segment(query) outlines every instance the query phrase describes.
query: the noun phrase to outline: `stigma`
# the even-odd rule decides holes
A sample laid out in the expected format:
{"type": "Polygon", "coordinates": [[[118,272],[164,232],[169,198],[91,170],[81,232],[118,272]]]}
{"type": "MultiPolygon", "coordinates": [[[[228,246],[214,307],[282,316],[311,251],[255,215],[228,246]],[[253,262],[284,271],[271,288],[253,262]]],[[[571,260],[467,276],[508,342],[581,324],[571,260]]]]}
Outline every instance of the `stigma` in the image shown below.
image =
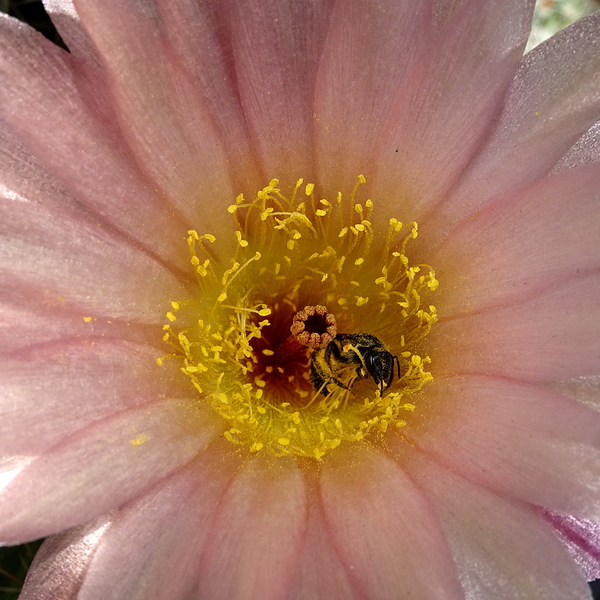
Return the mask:
{"type": "Polygon", "coordinates": [[[194,300],[172,301],[162,339],[174,349],[167,358],[179,361],[199,401],[208,404],[228,423],[224,436],[232,443],[247,446],[251,452],[267,451],[278,456],[291,454],[321,460],[324,455],[341,444],[373,439],[392,427],[406,427],[406,415],[415,410],[419,392],[432,377],[426,352],[426,337],[438,317],[430,298],[439,285],[430,265],[410,265],[406,246],[419,234],[416,222],[405,224],[390,215],[386,231],[374,231],[371,217],[375,208],[371,199],[358,199],[365,178],[361,175],[350,193],[330,200],[317,197],[314,184],[299,180],[286,195],[274,179],[251,200],[239,195],[227,210],[236,223],[234,250],[227,256],[232,241],[191,230],[187,237],[191,265],[199,285],[194,300]]]}

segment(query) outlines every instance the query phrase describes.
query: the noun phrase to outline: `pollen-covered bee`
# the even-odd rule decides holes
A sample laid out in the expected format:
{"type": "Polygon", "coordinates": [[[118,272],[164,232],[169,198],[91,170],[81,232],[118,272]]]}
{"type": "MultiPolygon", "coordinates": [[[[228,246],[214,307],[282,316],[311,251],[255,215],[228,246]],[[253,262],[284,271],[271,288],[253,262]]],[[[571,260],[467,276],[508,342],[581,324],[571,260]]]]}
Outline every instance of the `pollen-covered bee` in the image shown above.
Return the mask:
{"type": "Polygon", "coordinates": [[[378,386],[381,395],[392,384],[394,377],[394,366],[396,366],[399,379],[401,375],[398,357],[386,350],[382,342],[376,336],[364,333],[350,334],[338,333],[335,338],[324,347],[316,349],[311,356],[310,369],[310,380],[314,388],[325,395],[328,393],[326,388],[329,383],[333,383],[339,387],[349,389],[348,385],[341,381],[336,374],[336,367],[335,362],[345,365],[356,365],[356,373],[359,378],[366,378],[370,376],[378,386]]]}

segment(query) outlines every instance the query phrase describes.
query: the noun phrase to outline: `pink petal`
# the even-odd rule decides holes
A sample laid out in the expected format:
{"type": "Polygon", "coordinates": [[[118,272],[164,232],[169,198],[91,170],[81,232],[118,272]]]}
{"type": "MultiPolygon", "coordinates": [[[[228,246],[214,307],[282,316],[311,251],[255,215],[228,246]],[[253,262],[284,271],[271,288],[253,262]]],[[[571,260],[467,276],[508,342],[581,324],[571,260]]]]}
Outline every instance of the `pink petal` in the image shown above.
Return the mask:
{"type": "Polygon", "coordinates": [[[232,203],[238,192],[231,187],[228,163],[218,134],[202,101],[178,62],[172,55],[156,24],[156,8],[151,5],[143,6],[118,0],[75,0],[74,4],[86,30],[101,54],[106,68],[110,92],[117,107],[117,118],[130,148],[142,170],[176,210],[182,214],[190,225],[217,231],[227,231],[234,226],[225,208],[232,203]],[[206,210],[216,206],[223,210],[206,210]]]}
{"type": "Polygon", "coordinates": [[[209,448],[198,460],[158,485],[137,501],[126,506],[116,515],[110,528],[103,537],[95,552],[78,595],[78,600],[136,600],[172,600],[183,597],[198,585],[198,564],[205,540],[220,499],[241,459],[227,451],[231,449],[229,442],[217,442],[214,447],[209,448]]]}
{"type": "Polygon", "coordinates": [[[197,94],[202,98],[219,132],[231,170],[230,176],[237,192],[243,192],[249,197],[253,197],[257,190],[262,189],[268,180],[262,169],[249,134],[246,118],[241,105],[232,47],[229,3],[192,0],[180,0],[173,2],[166,0],[156,0],[161,32],[197,94]]]}
{"type": "Polygon", "coordinates": [[[206,546],[200,569],[199,598],[221,600],[225,598],[243,598],[247,600],[282,600],[288,592],[303,541],[306,524],[306,492],[303,477],[293,458],[278,458],[266,455],[259,455],[249,461],[233,481],[223,497],[206,546]]]}
{"type": "Polygon", "coordinates": [[[155,348],[155,358],[163,355],[168,349],[162,341],[163,330],[159,325],[144,325],[102,317],[90,317],[90,311],[77,310],[71,307],[40,307],[38,290],[30,290],[25,288],[18,291],[23,293],[19,296],[13,291],[10,302],[0,296],[0,355],[10,355],[32,347],[60,341],[77,341],[92,344],[103,338],[125,340],[139,344],[146,344],[155,348]]]}
{"type": "Polygon", "coordinates": [[[333,1],[321,0],[314,2],[298,2],[294,0],[252,0],[248,2],[229,2],[232,50],[242,106],[267,179],[276,177],[290,185],[301,177],[314,178],[313,134],[314,114],[313,102],[315,82],[320,59],[329,25],[333,1]]]}
{"type": "Polygon", "coordinates": [[[3,300],[39,306],[38,311],[47,310],[52,313],[57,307],[85,313],[89,316],[99,316],[156,324],[163,323],[171,300],[185,300],[186,293],[181,284],[170,271],[133,245],[124,241],[119,235],[98,225],[82,215],[75,215],[33,203],[0,198],[0,285],[3,300]]]}
{"type": "Polygon", "coordinates": [[[512,305],[492,308],[471,315],[437,323],[428,338],[430,354],[438,374],[473,373],[490,374],[533,382],[552,382],[580,376],[597,375],[600,358],[600,337],[597,332],[600,321],[600,274],[569,278],[543,294],[512,305]]]}
{"type": "Polygon", "coordinates": [[[100,517],[90,522],[46,539],[37,553],[29,571],[20,596],[20,600],[68,600],[76,598],[87,569],[100,542],[111,526],[112,514],[100,517]]]}
{"type": "Polygon", "coordinates": [[[600,477],[600,414],[557,393],[538,387],[505,379],[473,375],[439,377],[428,387],[414,424],[405,429],[409,441],[450,469],[497,492],[531,503],[588,518],[597,518],[600,514],[600,501],[598,493],[600,477]]]}
{"type": "Polygon", "coordinates": [[[441,240],[455,224],[468,218],[495,196],[528,184],[548,174],[570,147],[597,121],[600,108],[600,88],[596,77],[600,66],[600,12],[578,21],[526,55],[508,96],[502,116],[495,131],[449,199],[437,208],[423,224],[441,240]]]}
{"type": "Polygon", "coordinates": [[[38,457],[24,456],[3,468],[4,486],[0,493],[0,541],[10,544],[39,538],[83,522],[122,504],[138,496],[162,478],[189,462],[211,442],[222,426],[210,409],[190,400],[171,399],[155,402],[131,409],[97,422],[78,432],[38,457]]]}
{"type": "Polygon", "coordinates": [[[187,296],[179,281],[167,270],[106,226],[101,227],[81,207],[5,129],[0,134],[0,157],[3,167],[0,201],[0,278],[4,283],[0,288],[0,352],[12,352],[29,345],[43,343],[65,337],[85,337],[104,336],[154,343],[163,337],[156,326],[139,325],[139,320],[162,325],[170,299],[187,296]],[[142,280],[146,291],[145,295],[140,292],[142,280]],[[147,285],[153,281],[158,285],[147,285]]]}
{"type": "Polygon", "coordinates": [[[83,211],[79,202],[45,170],[41,164],[32,156],[6,127],[0,127],[0,158],[2,166],[2,180],[0,184],[0,197],[5,199],[23,202],[38,203],[44,206],[58,209],[62,212],[72,212],[81,216],[83,211]]]}
{"type": "Polygon", "coordinates": [[[110,336],[154,343],[163,336],[156,329],[136,325],[140,319],[163,324],[169,299],[187,295],[173,275],[109,228],[100,226],[82,207],[6,130],[0,131],[0,161],[3,167],[0,195],[0,277],[5,282],[0,288],[0,353],[9,346],[10,350],[67,336],[110,336]],[[162,293],[154,286],[155,294],[145,295],[140,293],[140,281],[162,281],[162,293]],[[96,293],[97,283],[101,283],[102,294],[96,293]],[[139,279],[131,276],[136,269],[140,275],[139,279]],[[14,278],[21,269],[21,278],[14,278]]]}
{"type": "Polygon", "coordinates": [[[146,242],[148,251],[172,261],[187,261],[186,251],[180,241],[186,226],[151,188],[140,173],[115,126],[111,99],[106,96],[93,74],[85,69],[77,60],[22,23],[5,15],[0,15],[0,116],[35,158],[86,206],[101,215],[100,226],[105,225],[105,218],[119,231],[142,243],[146,242]]]}
{"type": "Polygon", "coordinates": [[[585,377],[578,377],[557,382],[553,382],[549,387],[596,410],[600,410],[600,375],[593,375],[585,377]]]}
{"type": "Polygon", "coordinates": [[[356,446],[347,446],[334,453],[324,463],[321,481],[323,506],[326,519],[333,536],[335,546],[355,587],[361,595],[372,600],[409,597],[421,600],[459,599],[463,596],[449,549],[437,519],[431,507],[407,475],[392,461],[380,453],[356,446]]]}
{"type": "Polygon", "coordinates": [[[455,14],[458,9],[460,8],[461,4],[452,0],[433,0],[432,5],[433,29],[436,32],[446,25],[451,16],[455,14]]]}
{"type": "MultiPolygon", "coordinates": [[[[148,328],[136,326],[134,322],[146,317],[152,322],[162,324],[169,300],[178,296],[187,297],[181,284],[171,273],[109,227],[103,226],[40,165],[6,129],[0,129],[0,161],[2,165],[2,181],[0,188],[0,265],[5,284],[0,289],[0,352],[9,344],[12,349],[66,335],[106,335],[147,341],[148,328]],[[13,278],[20,265],[30,274],[17,281],[13,278]],[[161,282],[162,294],[157,294],[159,287],[147,285],[151,281],[161,282]],[[24,252],[15,258],[13,244],[24,252]],[[146,294],[140,293],[140,280],[146,284],[146,294]],[[97,294],[98,282],[102,282],[103,294],[97,294]],[[67,304],[67,298],[77,302],[77,306],[67,304]],[[43,278],[41,290],[35,283],[43,278]],[[131,277],[134,271],[139,272],[139,278],[131,277]],[[118,321],[115,317],[120,316],[127,321],[118,321]]],[[[154,328],[151,334],[153,340],[158,339],[154,328]]]]}
{"type": "Polygon", "coordinates": [[[411,210],[405,215],[400,215],[403,221],[417,218],[445,197],[460,175],[476,154],[497,120],[502,108],[505,94],[513,79],[529,34],[534,1],[517,0],[498,2],[494,0],[467,0],[456,9],[432,41],[432,45],[425,59],[419,62],[408,84],[400,93],[387,121],[378,159],[382,167],[377,175],[374,196],[397,201],[406,199],[411,210]]]}
{"type": "Polygon", "coordinates": [[[600,187],[600,164],[593,164],[543,180],[490,204],[473,218],[463,223],[427,261],[434,266],[438,278],[442,283],[439,301],[435,304],[441,318],[470,314],[495,306],[522,301],[571,278],[592,272],[600,266],[600,213],[598,209],[597,192],[600,187]]]}
{"type": "Polygon", "coordinates": [[[330,26],[320,63],[315,92],[314,119],[317,164],[319,169],[318,178],[330,194],[346,186],[352,186],[360,173],[370,175],[375,144],[381,135],[381,130],[399,87],[427,45],[430,29],[430,2],[422,0],[386,0],[374,4],[364,0],[353,2],[335,3],[330,26]]]}
{"type": "MultiPolygon", "coordinates": [[[[286,600],[360,600],[364,597],[352,584],[341,560],[336,550],[332,544],[331,533],[322,511],[321,501],[318,490],[316,485],[311,485],[309,489],[308,502],[308,524],[297,572],[289,595],[286,600]]],[[[312,468],[310,475],[310,481],[314,484],[317,468],[312,468]]]]}
{"type": "Polygon", "coordinates": [[[567,515],[552,511],[543,511],[543,516],[552,526],[559,535],[561,539],[585,576],[589,581],[600,578],[600,523],[584,519],[579,519],[571,515],[567,515]]]}
{"type": "Polygon", "coordinates": [[[100,339],[73,339],[40,345],[3,357],[0,366],[0,379],[2,383],[2,394],[0,398],[0,454],[4,456],[34,456],[46,451],[75,432],[93,423],[123,410],[173,395],[178,388],[182,394],[189,390],[189,381],[179,372],[179,366],[174,362],[166,361],[161,368],[155,362],[159,352],[153,348],[112,339],[100,339]]]}
{"type": "Polygon", "coordinates": [[[99,69],[101,68],[101,60],[96,49],[83,27],[80,21],[79,16],[72,0],[43,0],[44,7],[65,44],[73,55],[83,60],[86,64],[91,65],[99,69]]]}
{"type": "Polygon", "coordinates": [[[420,453],[414,451],[394,435],[396,444],[390,439],[393,451],[397,451],[399,460],[430,500],[440,518],[444,531],[450,544],[457,569],[467,598],[491,600],[579,600],[590,597],[589,589],[579,570],[568,554],[564,546],[557,538],[536,509],[498,496],[451,473],[420,453]]]}
{"type": "Polygon", "coordinates": [[[576,167],[587,163],[600,161],[600,121],[592,126],[571,148],[562,158],[557,164],[552,172],[558,172],[576,167]]]}

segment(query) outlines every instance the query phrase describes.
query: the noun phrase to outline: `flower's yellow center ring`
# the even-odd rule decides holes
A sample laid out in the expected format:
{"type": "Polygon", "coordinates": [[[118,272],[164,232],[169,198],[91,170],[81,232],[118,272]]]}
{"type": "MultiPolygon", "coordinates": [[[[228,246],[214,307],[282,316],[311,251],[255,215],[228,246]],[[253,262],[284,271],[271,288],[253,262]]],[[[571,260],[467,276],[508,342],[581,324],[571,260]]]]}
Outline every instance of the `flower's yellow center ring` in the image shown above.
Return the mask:
{"type": "Polygon", "coordinates": [[[182,368],[203,400],[230,423],[225,435],[233,443],[248,445],[251,451],[268,450],[277,455],[294,454],[318,459],[344,441],[358,441],[389,428],[407,425],[402,416],[415,409],[414,396],[432,376],[425,370],[430,360],[422,355],[423,340],[436,320],[436,308],[425,301],[439,284],[429,265],[410,265],[406,252],[407,243],[417,236],[417,223],[405,225],[391,217],[386,234],[376,241],[370,217],[374,208],[372,200],[358,202],[356,197],[364,178],[360,175],[349,199],[316,200],[314,185],[298,180],[289,198],[282,194],[275,179],[249,202],[241,194],[228,210],[237,222],[235,255],[223,261],[215,236],[189,231],[188,244],[200,289],[196,300],[172,303],[163,339],[177,350],[172,356],[182,361],[182,368]],[[314,350],[299,344],[290,344],[290,328],[298,311],[314,306],[325,307],[335,318],[339,333],[375,336],[382,344],[380,352],[398,359],[401,376],[394,379],[383,394],[361,365],[329,361],[325,370],[343,385],[333,383],[318,391],[310,382],[310,366],[314,350]]]}

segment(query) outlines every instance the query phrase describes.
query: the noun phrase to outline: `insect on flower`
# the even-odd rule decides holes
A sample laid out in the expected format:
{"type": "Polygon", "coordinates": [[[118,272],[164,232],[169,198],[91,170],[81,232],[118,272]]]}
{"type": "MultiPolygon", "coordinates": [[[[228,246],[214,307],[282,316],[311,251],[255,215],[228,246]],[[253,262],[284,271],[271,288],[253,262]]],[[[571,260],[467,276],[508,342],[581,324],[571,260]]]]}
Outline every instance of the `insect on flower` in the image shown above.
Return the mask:
{"type": "Polygon", "coordinates": [[[394,377],[394,367],[396,365],[399,379],[401,375],[398,357],[386,350],[381,340],[373,335],[365,333],[348,334],[340,333],[330,342],[325,347],[316,349],[311,356],[310,373],[310,380],[314,388],[319,392],[323,392],[328,384],[332,383],[344,389],[349,389],[348,385],[341,381],[337,375],[339,369],[334,362],[344,365],[357,365],[356,374],[359,378],[363,379],[370,376],[378,386],[380,395],[392,384],[394,377]]]}

